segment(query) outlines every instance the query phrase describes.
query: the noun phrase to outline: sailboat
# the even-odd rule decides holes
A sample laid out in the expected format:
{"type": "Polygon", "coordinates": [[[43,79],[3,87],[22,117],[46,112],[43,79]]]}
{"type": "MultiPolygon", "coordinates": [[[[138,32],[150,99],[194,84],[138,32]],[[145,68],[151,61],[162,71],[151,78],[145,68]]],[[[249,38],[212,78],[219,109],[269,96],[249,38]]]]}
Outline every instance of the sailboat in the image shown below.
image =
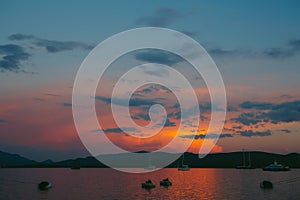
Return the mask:
{"type": "Polygon", "coordinates": [[[154,170],[156,169],[156,166],[152,164],[151,163],[151,158],[149,155],[148,164],[145,168],[144,166],[144,170],[151,170],[149,171],[154,170]]]}
{"type": "Polygon", "coordinates": [[[181,171],[189,171],[190,169],[188,165],[184,164],[184,154],[186,153],[183,153],[181,166],[178,165],[178,170],[181,171]]]}
{"type": "Polygon", "coordinates": [[[236,169],[255,169],[255,167],[251,166],[251,152],[248,152],[248,165],[246,165],[246,163],[245,158],[246,160],[245,156],[245,152],[243,149],[243,165],[241,166],[237,166],[236,169]]]}

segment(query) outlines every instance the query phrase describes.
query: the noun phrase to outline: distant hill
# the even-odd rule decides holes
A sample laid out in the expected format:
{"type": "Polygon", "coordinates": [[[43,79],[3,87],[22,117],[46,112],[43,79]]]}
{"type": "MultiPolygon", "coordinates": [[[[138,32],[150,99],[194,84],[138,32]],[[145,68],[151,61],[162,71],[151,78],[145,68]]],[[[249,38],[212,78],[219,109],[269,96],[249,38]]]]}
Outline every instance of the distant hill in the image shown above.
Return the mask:
{"type": "Polygon", "coordinates": [[[83,158],[81,158],[71,159],[58,162],[54,163],[57,167],[90,167],[99,167],[103,168],[104,167],[108,167],[106,166],[100,162],[95,158],[91,156],[83,158]]]}
{"type": "MultiPolygon", "coordinates": [[[[0,151],[0,166],[3,167],[72,167],[96,167],[103,168],[108,166],[106,166],[95,158],[91,156],[83,158],[70,159],[57,162],[55,162],[48,160],[42,162],[38,162],[28,159],[16,154],[12,154],[0,151]]],[[[234,168],[243,164],[243,152],[233,152],[229,153],[220,153],[208,154],[205,158],[199,159],[197,154],[189,153],[185,153],[184,159],[184,163],[188,165],[193,168],[234,168]]],[[[251,158],[251,165],[256,168],[261,168],[270,164],[274,162],[275,160],[280,163],[288,166],[292,168],[300,168],[300,154],[296,153],[292,153],[285,155],[270,153],[252,151],[254,152],[250,152],[251,158]]],[[[123,154],[105,155],[100,158],[107,158],[112,159],[119,160],[121,164],[119,167],[132,167],[130,165],[132,158],[132,154],[127,153],[123,154]]],[[[180,157],[172,163],[167,167],[171,168],[176,167],[182,162],[182,157],[179,156],[179,154],[158,153],[151,156],[151,164],[156,166],[160,166],[157,160],[155,160],[156,156],[162,158],[165,156],[178,157],[180,157]]],[[[141,163],[149,163],[149,157],[146,151],[139,151],[134,154],[140,156],[145,159],[141,163]]],[[[245,152],[246,166],[248,163],[248,152],[245,152]]],[[[146,167],[141,165],[136,167],[146,167]]]]}
{"type": "Polygon", "coordinates": [[[22,166],[33,165],[38,164],[38,162],[28,159],[17,154],[12,154],[5,152],[0,151],[0,167],[11,167],[22,166]]]}
{"type": "MultiPolygon", "coordinates": [[[[191,167],[214,168],[235,168],[236,166],[243,165],[243,152],[233,152],[229,153],[219,153],[209,154],[205,157],[199,160],[198,155],[190,153],[185,153],[184,161],[191,167]]],[[[272,163],[276,160],[277,162],[288,166],[292,168],[300,168],[300,154],[296,153],[293,153],[285,155],[270,153],[262,152],[258,152],[252,151],[254,152],[250,152],[251,162],[251,166],[257,168],[261,168],[266,166],[272,163]]],[[[245,157],[246,165],[248,165],[248,160],[249,152],[245,152],[245,157]]],[[[173,166],[177,164],[173,161],[173,166]]],[[[170,167],[172,166],[171,163],[170,167]]]]}

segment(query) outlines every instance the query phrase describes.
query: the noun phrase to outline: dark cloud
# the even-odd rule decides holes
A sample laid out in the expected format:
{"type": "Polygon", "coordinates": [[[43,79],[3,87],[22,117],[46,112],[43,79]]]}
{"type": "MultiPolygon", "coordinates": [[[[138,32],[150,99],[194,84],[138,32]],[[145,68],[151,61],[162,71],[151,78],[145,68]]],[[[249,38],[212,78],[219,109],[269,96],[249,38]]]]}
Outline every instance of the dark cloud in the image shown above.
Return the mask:
{"type": "Polygon", "coordinates": [[[288,45],[295,50],[298,51],[300,50],[300,39],[293,39],[289,41],[288,45]]]}
{"type": "Polygon", "coordinates": [[[199,36],[199,33],[198,32],[188,31],[180,31],[183,33],[191,37],[195,37],[199,36]]]}
{"type": "Polygon", "coordinates": [[[129,102],[129,106],[137,107],[142,106],[148,106],[146,107],[156,104],[161,104],[161,100],[165,100],[162,98],[149,99],[135,98],[131,98],[129,102]]]}
{"type": "Polygon", "coordinates": [[[63,42],[63,41],[44,40],[42,40],[40,39],[33,43],[38,46],[43,47],[48,51],[46,52],[52,53],[56,53],[58,52],[72,50],[77,48],[81,48],[86,50],[90,50],[94,47],[93,46],[78,42],[68,41],[63,42]]]}
{"type": "Polygon", "coordinates": [[[22,34],[20,33],[16,33],[18,34],[13,34],[8,37],[9,40],[20,40],[31,39],[35,39],[35,36],[31,35],[22,34]]]}
{"type": "Polygon", "coordinates": [[[102,101],[102,102],[110,104],[111,102],[111,98],[109,98],[102,96],[95,96],[95,99],[98,100],[102,101]]]}
{"type": "Polygon", "coordinates": [[[200,112],[204,112],[202,113],[206,112],[210,112],[212,108],[212,107],[210,102],[202,102],[204,103],[200,103],[199,106],[200,112]]]}
{"type": "Polygon", "coordinates": [[[60,97],[62,96],[58,94],[48,93],[44,93],[44,95],[49,96],[56,97],[60,97]]]}
{"type": "Polygon", "coordinates": [[[265,55],[269,57],[276,58],[283,58],[293,56],[295,52],[291,49],[279,48],[271,48],[266,50],[262,53],[265,55]]]}
{"type": "Polygon", "coordinates": [[[163,68],[159,68],[152,70],[146,69],[145,68],[144,73],[152,76],[163,77],[167,77],[169,75],[168,71],[163,68]]]}
{"type": "Polygon", "coordinates": [[[161,8],[157,10],[156,10],[154,14],[151,16],[146,16],[139,18],[136,22],[137,25],[147,26],[160,27],[166,27],[170,25],[178,20],[183,18],[184,16],[179,12],[175,9],[169,8],[161,8]]]}
{"type": "Polygon", "coordinates": [[[0,119],[0,123],[7,123],[9,121],[2,119],[0,119]]]}
{"type": "MultiPolygon", "coordinates": [[[[134,107],[141,107],[145,106],[148,107],[155,104],[162,104],[161,100],[162,101],[166,99],[162,98],[146,99],[142,98],[131,98],[129,102],[129,106],[134,107]]],[[[126,99],[118,98],[114,98],[113,102],[111,98],[109,98],[102,96],[95,96],[95,99],[106,103],[114,103],[116,105],[124,106],[128,106],[127,101],[126,99]]]]}
{"type": "Polygon", "coordinates": [[[273,106],[273,104],[272,103],[264,102],[253,102],[248,101],[241,103],[239,106],[244,109],[253,109],[264,110],[268,110],[272,108],[273,106]]]}
{"type": "MultiPolygon", "coordinates": [[[[245,54],[246,52],[246,51],[238,49],[228,50],[221,48],[212,48],[208,50],[208,53],[215,56],[229,56],[234,55],[245,54]]],[[[248,51],[247,53],[249,53],[248,51]]]]}
{"type": "Polygon", "coordinates": [[[166,117],[166,120],[164,124],[162,125],[165,127],[172,127],[176,126],[176,123],[175,122],[171,122],[168,117],[167,119],[166,117]]]}
{"type": "Polygon", "coordinates": [[[256,124],[262,121],[261,119],[257,119],[255,114],[253,113],[244,113],[240,114],[237,118],[234,118],[235,121],[248,126],[252,124],[256,124]]]}
{"type": "Polygon", "coordinates": [[[123,127],[122,129],[120,128],[112,128],[104,129],[103,131],[106,133],[124,133],[124,131],[127,132],[131,132],[136,131],[136,129],[132,127],[123,127]]]}
{"type": "Polygon", "coordinates": [[[234,111],[238,111],[238,109],[233,106],[229,105],[227,107],[227,111],[231,112],[234,111]]]}
{"type": "Polygon", "coordinates": [[[255,132],[251,130],[247,130],[245,131],[241,131],[239,132],[241,136],[246,137],[259,136],[263,137],[261,136],[269,136],[271,135],[271,131],[269,130],[258,132],[260,131],[255,132]]]}
{"type": "Polygon", "coordinates": [[[18,45],[12,44],[8,44],[4,45],[0,45],[0,71],[12,71],[17,72],[22,71],[21,68],[22,61],[26,61],[31,55],[24,50],[24,48],[18,45]]]}
{"type": "Polygon", "coordinates": [[[281,95],[278,97],[281,98],[292,99],[293,97],[293,96],[285,94],[281,95]]]}
{"type": "Polygon", "coordinates": [[[276,58],[283,58],[293,56],[300,51],[300,39],[293,39],[288,42],[285,47],[277,47],[268,49],[263,52],[263,54],[269,57],[276,58]]]}
{"type": "Polygon", "coordinates": [[[168,114],[168,117],[173,119],[177,120],[181,119],[181,111],[180,110],[178,111],[172,112],[168,114]]]}
{"type": "Polygon", "coordinates": [[[72,107],[72,104],[70,103],[63,103],[63,106],[66,107],[72,107]]]}
{"type": "Polygon", "coordinates": [[[262,122],[269,122],[275,124],[282,122],[295,122],[300,121],[300,101],[294,101],[290,102],[286,102],[277,104],[264,102],[263,103],[253,102],[245,102],[239,105],[243,108],[248,109],[254,109],[259,111],[255,111],[248,113],[243,113],[238,116],[239,117],[234,119],[234,120],[241,123],[245,125],[251,125],[256,124],[262,122]],[[265,112],[260,112],[263,111],[265,112]]]}
{"type": "MultiPolygon", "coordinates": [[[[28,40],[32,44],[36,46],[45,48],[49,53],[54,53],[64,51],[72,50],[78,48],[89,50],[93,48],[93,46],[84,43],[71,41],[61,41],[49,40],[36,37],[36,36],[17,33],[18,34],[13,34],[8,37],[9,40],[14,41],[19,41],[28,40]]],[[[28,60],[31,55],[21,46],[16,44],[7,44],[3,45],[0,45],[0,72],[9,71],[29,73],[22,69],[22,62],[28,60]]],[[[34,72],[28,72],[34,74],[34,72]]]]}
{"type": "Polygon", "coordinates": [[[259,117],[261,118],[270,120],[271,123],[276,124],[282,122],[293,122],[300,121],[300,101],[294,101],[292,102],[288,102],[277,104],[273,106],[271,111],[267,112],[261,113],[259,117]]]}
{"type": "Polygon", "coordinates": [[[278,104],[275,104],[272,108],[272,110],[277,110],[284,109],[291,110],[300,111],[300,101],[298,100],[296,101],[286,102],[278,104]]]}
{"type": "Polygon", "coordinates": [[[242,129],[244,127],[242,126],[234,126],[231,128],[238,129],[242,129]]]}
{"type": "Polygon", "coordinates": [[[148,113],[144,114],[146,113],[138,113],[130,116],[132,117],[130,118],[138,120],[141,119],[146,121],[150,121],[150,117],[148,113]]]}
{"type": "Polygon", "coordinates": [[[286,44],[281,47],[273,47],[261,50],[262,51],[256,51],[244,49],[226,49],[219,47],[211,48],[207,47],[209,53],[213,56],[245,56],[247,57],[252,56],[256,57],[259,56],[263,56],[269,58],[287,58],[296,55],[300,50],[300,39],[295,39],[288,41],[286,44]]]}
{"type": "Polygon", "coordinates": [[[49,40],[37,37],[32,35],[28,35],[19,33],[15,34],[13,34],[8,37],[8,39],[16,41],[27,40],[31,40],[31,43],[39,47],[43,47],[44,48],[50,53],[57,53],[57,52],[73,50],[74,49],[79,48],[87,50],[91,50],[93,47],[94,46],[90,45],[84,43],[72,41],[63,41],[49,40]]]}
{"type": "Polygon", "coordinates": [[[202,139],[206,138],[211,139],[220,138],[233,137],[233,135],[231,134],[215,134],[211,133],[213,134],[209,134],[205,135],[204,134],[190,135],[184,135],[180,136],[181,138],[196,139],[196,140],[198,139],[202,139]]]}
{"type": "Polygon", "coordinates": [[[154,49],[145,49],[147,50],[142,50],[135,53],[135,59],[137,59],[137,60],[149,63],[156,63],[172,66],[184,60],[179,56],[177,55],[166,51],[154,49]]]}
{"type": "Polygon", "coordinates": [[[171,108],[177,108],[175,109],[180,108],[180,104],[179,103],[175,103],[171,108]]]}
{"type": "Polygon", "coordinates": [[[138,95],[142,96],[146,94],[146,95],[148,94],[152,94],[156,92],[160,92],[164,91],[166,93],[171,93],[171,91],[167,88],[164,86],[157,84],[149,84],[149,86],[148,86],[136,91],[133,95],[138,95]]]}

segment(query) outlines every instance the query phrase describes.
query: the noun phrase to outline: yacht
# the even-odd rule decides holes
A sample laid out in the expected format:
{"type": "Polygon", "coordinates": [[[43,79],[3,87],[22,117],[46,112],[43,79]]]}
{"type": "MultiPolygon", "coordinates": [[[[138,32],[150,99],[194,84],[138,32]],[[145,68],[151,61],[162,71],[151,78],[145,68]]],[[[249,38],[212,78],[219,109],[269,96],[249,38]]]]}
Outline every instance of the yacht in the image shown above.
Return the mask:
{"type": "Polygon", "coordinates": [[[277,163],[277,161],[273,161],[275,162],[263,168],[264,171],[288,171],[291,169],[287,166],[285,166],[281,164],[277,163]]]}

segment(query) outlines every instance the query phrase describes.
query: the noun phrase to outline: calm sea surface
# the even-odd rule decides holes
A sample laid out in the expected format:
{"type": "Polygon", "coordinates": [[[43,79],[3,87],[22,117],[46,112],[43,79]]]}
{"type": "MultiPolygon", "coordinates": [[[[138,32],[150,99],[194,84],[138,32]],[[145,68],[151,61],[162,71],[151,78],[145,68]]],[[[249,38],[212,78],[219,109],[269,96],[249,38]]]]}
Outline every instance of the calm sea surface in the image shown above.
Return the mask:
{"type": "Polygon", "coordinates": [[[195,199],[265,199],[277,199],[281,200],[288,199],[300,200],[300,182],[294,179],[300,176],[300,169],[294,169],[288,172],[267,172],[260,169],[248,170],[226,169],[193,169],[185,172],[174,169],[165,169],[154,172],[143,174],[129,174],[116,171],[112,169],[98,169],[82,169],[78,170],[62,169],[0,169],[0,200],[20,200],[24,199],[33,200],[38,199],[69,200],[92,200],[97,199],[102,200],[106,200],[160,199],[184,199],[188,200],[195,199]],[[54,187],[48,191],[42,192],[37,190],[37,183],[42,180],[50,180],[54,187]],[[156,188],[149,190],[141,189],[141,183],[149,178],[156,183],[156,188]],[[262,190],[259,186],[260,181],[265,180],[270,180],[274,182],[274,188],[270,190],[262,190]],[[159,181],[167,177],[173,182],[173,186],[166,188],[159,185],[159,181]]]}

